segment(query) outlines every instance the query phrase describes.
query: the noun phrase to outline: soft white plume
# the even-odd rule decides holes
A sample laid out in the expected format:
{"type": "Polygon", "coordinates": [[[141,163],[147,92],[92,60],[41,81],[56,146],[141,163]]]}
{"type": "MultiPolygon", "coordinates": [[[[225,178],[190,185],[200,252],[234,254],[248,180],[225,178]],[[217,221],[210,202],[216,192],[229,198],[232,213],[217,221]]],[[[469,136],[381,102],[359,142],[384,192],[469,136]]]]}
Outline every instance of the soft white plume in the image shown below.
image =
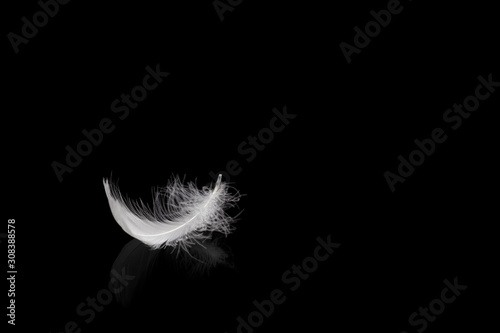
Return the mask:
{"type": "Polygon", "coordinates": [[[141,201],[135,202],[122,196],[118,188],[106,179],[103,180],[105,190],[113,216],[122,229],[130,235],[155,249],[170,246],[186,248],[191,245],[201,242],[211,237],[212,232],[219,232],[226,235],[231,232],[233,219],[224,210],[235,205],[241,196],[237,193],[229,193],[229,186],[221,181],[221,174],[213,188],[206,186],[199,190],[194,183],[183,184],[177,176],[165,187],[153,192],[154,197],[152,209],[141,201]]]}

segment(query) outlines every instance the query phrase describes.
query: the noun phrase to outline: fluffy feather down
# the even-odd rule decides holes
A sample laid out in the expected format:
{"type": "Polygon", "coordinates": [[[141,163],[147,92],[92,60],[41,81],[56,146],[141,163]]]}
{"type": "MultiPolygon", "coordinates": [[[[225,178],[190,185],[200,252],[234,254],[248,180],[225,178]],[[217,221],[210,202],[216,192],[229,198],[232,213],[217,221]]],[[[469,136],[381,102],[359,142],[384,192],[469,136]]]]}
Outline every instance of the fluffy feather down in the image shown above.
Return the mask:
{"type": "Polygon", "coordinates": [[[221,181],[221,174],[218,179],[213,189],[207,186],[199,190],[194,183],[183,184],[179,178],[175,176],[165,188],[160,188],[153,192],[154,197],[152,209],[141,201],[136,202],[122,196],[118,188],[106,179],[102,180],[113,217],[123,230],[133,237],[155,249],[169,246],[185,248],[191,245],[202,242],[210,237],[212,232],[219,232],[226,235],[231,232],[234,219],[225,213],[225,209],[234,206],[240,197],[239,193],[229,193],[229,186],[221,181]]]}

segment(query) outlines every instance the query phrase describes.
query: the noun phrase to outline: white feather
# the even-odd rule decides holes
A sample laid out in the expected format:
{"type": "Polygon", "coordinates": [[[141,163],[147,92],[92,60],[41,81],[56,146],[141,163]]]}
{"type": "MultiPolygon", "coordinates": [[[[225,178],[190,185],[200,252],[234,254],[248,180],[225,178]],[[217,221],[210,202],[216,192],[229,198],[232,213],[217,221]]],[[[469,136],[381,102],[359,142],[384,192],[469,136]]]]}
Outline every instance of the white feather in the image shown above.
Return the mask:
{"type": "Polygon", "coordinates": [[[200,190],[192,183],[184,185],[177,176],[165,187],[154,191],[153,209],[142,203],[142,199],[139,203],[123,197],[116,186],[110,183],[107,179],[103,180],[105,190],[113,216],[122,229],[130,235],[155,249],[169,246],[186,248],[191,245],[210,238],[212,232],[219,232],[226,235],[231,232],[234,219],[225,213],[225,209],[233,206],[239,199],[241,195],[229,193],[229,186],[221,181],[220,174],[213,190],[206,186],[200,190]]]}

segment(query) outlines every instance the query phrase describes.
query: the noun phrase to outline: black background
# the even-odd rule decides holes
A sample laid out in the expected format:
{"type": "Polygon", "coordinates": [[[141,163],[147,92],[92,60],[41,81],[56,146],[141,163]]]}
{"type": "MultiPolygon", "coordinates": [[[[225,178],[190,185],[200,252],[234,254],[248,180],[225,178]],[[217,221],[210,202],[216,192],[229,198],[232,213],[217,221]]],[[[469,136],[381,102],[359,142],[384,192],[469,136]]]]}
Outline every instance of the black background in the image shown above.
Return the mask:
{"type": "MultiPolygon", "coordinates": [[[[211,1],[162,3],[151,1],[107,2],[71,1],[16,54],[4,37],[4,159],[6,185],[3,217],[16,219],[17,265],[16,330],[35,329],[42,332],[62,332],[67,321],[76,321],[84,332],[112,331],[179,332],[236,332],[238,316],[246,317],[254,308],[251,301],[268,299],[272,289],[285,289],[287,299],[255,332],[302,331],[360,332],[378,330],[388,332],[417,331],[408,324],[408,316],[440,295],[444,280],[456,278],[469,288],[428,327],[427,332],[482,331],[490,327],[497,312],[487,301],[494,301],[495,230],[498,124],[493,118],[498,109],[497,91],[454,132],[442,121],[443,112],[474,92],[479,74],[500,81],[498,42],[499,22],[492,3],[452,2],[438,6],[432,1],[402,2],[404,8],[348,65],[338,45],[343,41],[353,45],[354,26],[362,27],[371,19],[370,10],[386,9],[387,1],[364,2],[340,1],[334,3],[243,0],[221,23],[211,1]],[[232,158],[241,162],[242,172],[230,180],[244,196],[238,207],[243,210],[235,232],[225,240],[234,254],[234,269],[220,268],[198,282],[172,278],[179,274],[161,268],[136,306],[126,311],[113,302],[88,325],[75,312],[76,306],[108,285],[110,265],[130,238],[113,220],[102,186],[102,177],[119,178],[121,190],[134,198],[149,198],[151,186],[164,185],[174,173],[203,186],[212,181],[208,172],[222,170],[232,158]],[[396,172],[399,155],[407,156],[415,147],[413,140],[428,138],[435,127],[445,127],[448,139],[392,194],[383,176],[385,170],[396,172]],[[74,147],[83,138],[81,130],[95,128],[103,117],[112,119],[117,128],[60,183],[50,165],[54,161],[64,162],[66,144],[74,147]],[[312,254],[318,238],[329,235],[342,246],[292,293],[281,279],[282,273],[312,254]],[[111,102],[142,82],[147,65],[171,73],[125,120],[119,120],[110,108],[111,102]],[[283,109],[298,116],[249,163],[236,149],[240,143],[269,125],[273,108],[283,109]]],[[[35,0],[3,5],[4,36],[11,32],[20,33],[22,16],[30,18],[39,8],[35,0]]]]}

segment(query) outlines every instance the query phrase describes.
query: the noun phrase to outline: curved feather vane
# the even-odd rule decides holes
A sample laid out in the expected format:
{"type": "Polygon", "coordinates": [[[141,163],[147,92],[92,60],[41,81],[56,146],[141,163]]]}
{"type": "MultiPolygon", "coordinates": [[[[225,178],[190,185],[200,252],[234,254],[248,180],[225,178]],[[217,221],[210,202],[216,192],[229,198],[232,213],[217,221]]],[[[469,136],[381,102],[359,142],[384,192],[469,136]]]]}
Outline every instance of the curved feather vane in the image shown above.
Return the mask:
{"type": "Polygon", "coordinates": [[[206,186],[199,190],[193,182],[184,185],[177,176],[164,188],[160,188],[153,192],[154,198],[152,209],[141,201],[139,203],[123,197],[116,186],[110,183],[107,179],[103,180],[104,187],[113,216],[122,229],[130,235],[155,249],[170,246],[179,246],[185,249],[191,245],[210,238],[211,233],[215,231],[226,235],[231,232],[234,219],[226,214],[224,210],[235,205],[240,197],[239,193],[233,194],[229,192],[229,186],[221,181],[222,175],[219,175],[214,189],[206,186]]]}

